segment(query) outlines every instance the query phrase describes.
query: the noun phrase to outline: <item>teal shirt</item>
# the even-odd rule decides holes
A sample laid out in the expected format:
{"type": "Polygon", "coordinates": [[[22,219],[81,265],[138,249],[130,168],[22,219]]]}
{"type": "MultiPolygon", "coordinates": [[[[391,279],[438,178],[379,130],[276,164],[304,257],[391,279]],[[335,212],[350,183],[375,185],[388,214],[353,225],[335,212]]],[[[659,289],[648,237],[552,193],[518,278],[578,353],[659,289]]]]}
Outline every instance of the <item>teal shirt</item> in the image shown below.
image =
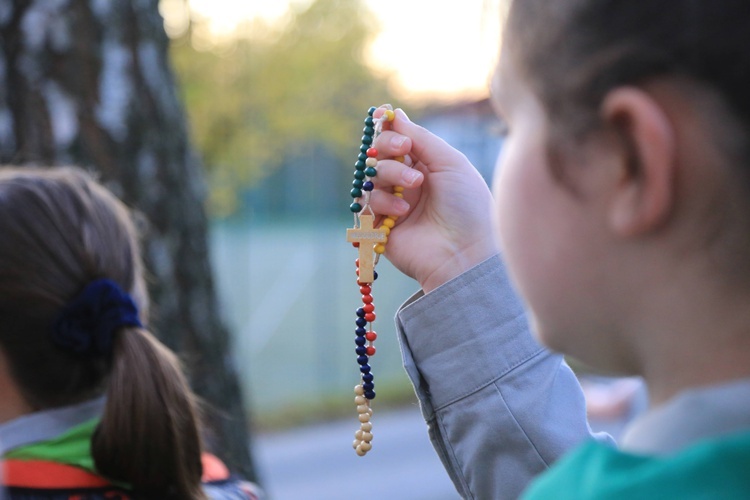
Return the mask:
{"type": "Polygon", "coordinates": [[[742,432],[714,439],[704,440],[677,453],[664,456],[652,456],[631,454],[593,441],[584,444],[559,461],[554,467],[534,481],[522,497],[526,500],[545,499],[597,499],[618,500],[670,498],[681,499],[750,499],[750,432],[742,432]]]}

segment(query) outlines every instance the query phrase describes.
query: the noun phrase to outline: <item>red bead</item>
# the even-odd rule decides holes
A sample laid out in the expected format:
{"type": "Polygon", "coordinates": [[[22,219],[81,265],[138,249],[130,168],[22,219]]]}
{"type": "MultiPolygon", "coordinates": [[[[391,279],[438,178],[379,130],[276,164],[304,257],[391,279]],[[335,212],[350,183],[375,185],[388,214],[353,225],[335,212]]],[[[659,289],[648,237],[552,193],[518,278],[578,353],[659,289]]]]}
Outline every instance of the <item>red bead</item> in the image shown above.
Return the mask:
{"type": "Polygon", "coordinates": [[[357,281],[357,285],[361,287],[367,285],[366,283],[360,282],[358,279],[357,281]]]}
{"type": "Polygon", "coordinates": [[[374,356],[376,352],[376,348],[373,346],[368,346],[366,349],[366,354],[369,356],[374,356]]]}
{"type": "Polygon", "coordinates": [[[365,285],[360,287],[360,291],[362,295],[369,295],[371,292],[371,286],[365,285]]]}
{"type": "Polygon", "coordinates": [[[355,261],[355,266],[358,267],[359,267],[359,259],[358,257],[355,261]]]}
{"type": "Polygon", "coordinates": [[[353,242],[352,244],[354,248],[359,248],[360,245],[359,242],[353,242]]]}
{"type": "Polygon", "coordinates": [[[366,154],[369,157],[375,158],[378,154],[378,152],[376,148],[371,147],[367,149],[366,154]]]}
{"type": "Polygon", "coordinates": [[[364,317],[366,321],[370,322],[374,322],[376,318],[376,317],[375,313],[371,313],[366,313],[364,317]]]}
{"type": "Polygon", "coordinates": [[[371,342],[375,341],[377,338],[377,333],[374,331],[368,331],[365,336],[366,340],[367,340],[371,342]]]}
{"type": "Polygon", "coordinates": [[[363,311],[364,309],[365,313],[372,313],[374,310],[374,304],[370,303],[363,305],[363,311]]]}
{"type": "Polygon", "coordinates": [[[369,295],[363,295],[362,298],[362,302],[366,304],[371,303],[373,302],[373,298],[372,296],[368,294],[369,295]]]}
{"type": "Polygon", "coordinates": [[[356,270],[356,275],[359,276],[360,272],[358,267],[356,270]]]}

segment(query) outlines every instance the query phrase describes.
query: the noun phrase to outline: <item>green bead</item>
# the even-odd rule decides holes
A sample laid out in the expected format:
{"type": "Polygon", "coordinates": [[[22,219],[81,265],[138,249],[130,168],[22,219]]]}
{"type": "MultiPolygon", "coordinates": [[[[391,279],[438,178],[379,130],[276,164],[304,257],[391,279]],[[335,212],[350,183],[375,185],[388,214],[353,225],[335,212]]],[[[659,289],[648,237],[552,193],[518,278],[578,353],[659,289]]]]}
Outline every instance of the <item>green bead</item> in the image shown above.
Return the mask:
{"type": "Polygon", "coordinates": [[[359,179],[355,179],[352,183],[353,187],[356,188],[360,189],[362,188],[364,184],[364,180],[359,179]]]}
{"type": "Polygon", "coordinates": [[[368,116],[364,121],[365,125],[369,127],[374,127],[375,122],[372,116],[368,116]]]}
{"type": "Polygon", "coordinates": [[[356,170],[365,170],[366,166],[366,162],[362,160],[358,160],[360,161],[356,162],[355,167],[356,170]]]}
{"type": "Polygon", "coordinates": [[[362,207],[359,203],[355,202],[350,205],[350,211],[354,213],[359,213],[362,209],[362,207]]]}
{"type": "Polygon", "coordinates": [[[363,133],[368,136],[373,136],[375,132],[374,128],[369,126],[367,126],[363,129],[363,133]]]}
{"type": "Polygon", "coordinates": [[[365,160],[367,156],[366,155],[367,150],[370,148],[370,145],[366,144],[362,144],[360,147],[361,154],[360,155],[360,159],[362,159],[361,156],[363,153],[365,156],[365,160]]]}
{"type": "Polygon", "coordinates": [[[364,172],[364,174],[368,177],[375,177],[377,174],[377,170],[373,167],[367,167],[364,172]]]}
{"type": "Polygon", "coordinates": [[[373,106],[369,108],[368,113],[369,116],[372,117],[374,113],[377,108],[373,106]]]}
{"type": "Polygon", "coordinates": [[[369,145],[372,144],[373,140],[373,139],[371,136],[363,135],[361,140],[364,146],[365,144],[369,145]]]}
{"type": "Polygon", "coordinates": [[[361,180],[365,179],[366,175],[364,171],[356,170],[354,173],[354,175],[355,179],[360,180],[361,180]]]}
{"type": "Polygon", "coordinates": [[[368,157],[365,153],[366,152],[363,152],[358,155],[358,160],[366,161],[368,157]]]}
{"type": "Polygon", "coordinates": [[[358,198],[362,196],[362,190],[358,188],[353,188],[350,192],[352,198],[358,198]]]}

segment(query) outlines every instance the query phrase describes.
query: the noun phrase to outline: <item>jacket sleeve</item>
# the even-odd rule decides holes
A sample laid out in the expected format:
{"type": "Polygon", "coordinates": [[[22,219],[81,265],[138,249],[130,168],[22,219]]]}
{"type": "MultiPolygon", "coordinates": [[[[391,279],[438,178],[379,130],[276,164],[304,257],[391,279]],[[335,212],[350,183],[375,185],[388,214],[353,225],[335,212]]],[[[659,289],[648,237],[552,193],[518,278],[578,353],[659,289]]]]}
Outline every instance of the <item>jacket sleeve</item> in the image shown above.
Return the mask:
{"type": "Polygon", "coordinates": [[[561,357],[540,347],[531,336],[523,308],[508,279],[499,257],[493,257],[426,295],[419,293],[404,304],[397,313],[396,322],[404,365],[416,391],[433,445],[461,496],[470,499],[517,498],[531,480],[570,448],[591,437],[612,442],[607,435],[593,436],[586,418],[585,401],[576,377],[561,357]]]}

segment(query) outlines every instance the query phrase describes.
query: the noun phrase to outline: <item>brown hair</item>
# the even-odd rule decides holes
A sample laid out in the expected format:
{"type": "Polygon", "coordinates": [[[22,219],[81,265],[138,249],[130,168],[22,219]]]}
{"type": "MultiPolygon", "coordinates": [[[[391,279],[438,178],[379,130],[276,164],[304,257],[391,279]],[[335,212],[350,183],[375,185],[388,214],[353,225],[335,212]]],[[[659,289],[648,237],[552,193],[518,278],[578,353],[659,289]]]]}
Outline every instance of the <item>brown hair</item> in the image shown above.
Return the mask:
{"type": "Polygon", "coordinates": [[[554,129],[570,138],[581,139],[598,124],[598,109],[609,90],[622,85],[638,85],[658,77],[673,77],[694,82],[717,93],[731,114],[741,126],[743,137],[740,154],[743,159],[749,158],[747,134],[750,126],[750,54],[747,50],[750,31],[746,0],[652,0],[644,1],[622,0],[514,0],[509,15],[507,40],[513,45],[517,60],[548,113],[554,129]]]}
{"type": "Polygon", "coordinates": [[[74,168],[36,169],[2,167],[0,172],[0,346],[7,359],[11,374],[28,404],[36,411],[80,402],[106,393],[107,399],[103,415],[91,443],[91,449],[97,470],[109,479],[129,484],[138,496],[154,498],[205,499],[201,486],[201,446],[195,402],[175,355],[143,328],[125,327],[116,332],[112,355],[81,355],[64,351],[52,342],[51,328],[59,312],[91,282],[98,279],[111,279],[132,295],[143,316],[148,306],[135,230],[127,208],[108,191],[83,172],[74,168]]]}

